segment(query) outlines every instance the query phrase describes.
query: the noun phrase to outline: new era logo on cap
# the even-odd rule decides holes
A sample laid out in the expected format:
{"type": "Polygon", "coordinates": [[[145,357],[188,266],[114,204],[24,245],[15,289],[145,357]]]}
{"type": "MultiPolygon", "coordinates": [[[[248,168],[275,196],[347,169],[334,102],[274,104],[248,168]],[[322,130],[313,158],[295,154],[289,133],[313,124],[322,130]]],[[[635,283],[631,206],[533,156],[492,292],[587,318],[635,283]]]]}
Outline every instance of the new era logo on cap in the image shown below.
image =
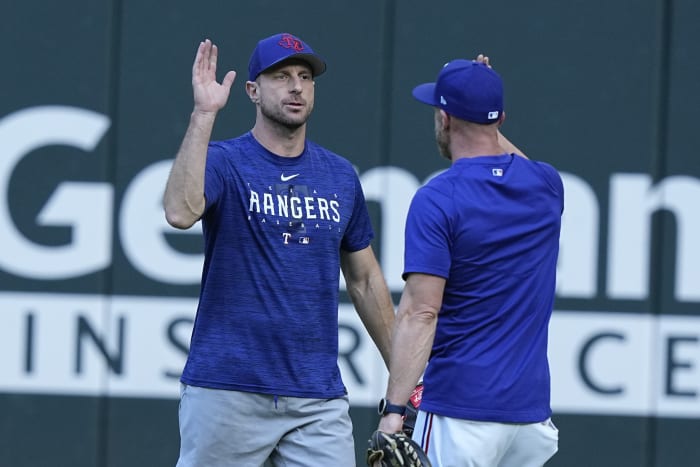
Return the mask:
{"type": "Polygon", "coordinates": [[[443,105],[447,105],[447,102],[443,96],[440,96],[440,104],[443,105]]]}

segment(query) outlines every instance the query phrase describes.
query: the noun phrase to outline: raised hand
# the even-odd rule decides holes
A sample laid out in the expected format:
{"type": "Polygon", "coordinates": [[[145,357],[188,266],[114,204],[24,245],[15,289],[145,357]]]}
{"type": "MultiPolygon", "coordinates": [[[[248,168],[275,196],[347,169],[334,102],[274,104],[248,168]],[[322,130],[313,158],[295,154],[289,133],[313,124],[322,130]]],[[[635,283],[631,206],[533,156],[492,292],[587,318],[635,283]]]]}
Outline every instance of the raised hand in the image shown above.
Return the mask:
{"type": "Polygon", "coordinates": [[[228,71],[220,85],[216,80],[216,71],[218,55],[218,48],[208,38],[206,40],[200,43],[197,52],[193,66],[192,77],[192,82],[194,97],[194,110],[201,112],[216,112],[225,106],[229,96],[231,87],[235,79],[236,71],[228,71]]]}

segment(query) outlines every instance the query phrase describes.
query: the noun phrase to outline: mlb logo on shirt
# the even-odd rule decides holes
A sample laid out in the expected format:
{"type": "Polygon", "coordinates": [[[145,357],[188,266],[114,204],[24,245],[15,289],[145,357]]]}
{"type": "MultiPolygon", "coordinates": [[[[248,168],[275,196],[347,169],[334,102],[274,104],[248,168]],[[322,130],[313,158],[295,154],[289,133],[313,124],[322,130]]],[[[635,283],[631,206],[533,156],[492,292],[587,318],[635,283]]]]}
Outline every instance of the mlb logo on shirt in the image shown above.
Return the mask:
{"type": "Polygon", "coordinates": [[[504,176],[503,175],[503,169],[499,168],[493,168],[492,171],[492,175],[498,177],[504,176]]]}
{"type": "Polygon", "coordinates": [[[305,245],[310,243],[310,238],[308,237],[300,237],[299,239],[299,243],[305,245]]]}

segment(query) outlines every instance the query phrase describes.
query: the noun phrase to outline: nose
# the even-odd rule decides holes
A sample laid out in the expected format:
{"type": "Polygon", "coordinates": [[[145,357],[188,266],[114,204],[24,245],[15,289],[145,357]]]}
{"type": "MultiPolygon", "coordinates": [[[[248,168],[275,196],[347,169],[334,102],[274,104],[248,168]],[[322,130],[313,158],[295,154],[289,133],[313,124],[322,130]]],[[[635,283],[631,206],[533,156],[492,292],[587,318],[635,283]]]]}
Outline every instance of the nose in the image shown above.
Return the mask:
{"type": "Polygon", "coordinates": [[[297,76],[293,76],[290,80],[291,92],[296,93],[300,93],[302,90],[302,82],[301,78],[297,76]]]}

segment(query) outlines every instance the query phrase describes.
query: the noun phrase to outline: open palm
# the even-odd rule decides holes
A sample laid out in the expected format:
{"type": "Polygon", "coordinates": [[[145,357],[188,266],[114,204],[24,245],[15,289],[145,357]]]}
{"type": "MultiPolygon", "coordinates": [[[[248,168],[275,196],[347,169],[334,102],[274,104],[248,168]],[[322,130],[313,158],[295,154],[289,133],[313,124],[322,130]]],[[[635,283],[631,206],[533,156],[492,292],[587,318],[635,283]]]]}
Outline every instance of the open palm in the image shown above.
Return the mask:
{"type": "Polygon", "coordinates": [[[230,89],[234,81],[236,75],[235,71],[228,71],[220,85],[216,80],[216,71],[218,55],[218,48],[208,38],[205,41],[200,43],[193,66],[192,77],[192,83],[194,95],[194,101],[195,109],[202,112],[215,112],[224,107],[228,99],[230,93],[230,89]]]}

